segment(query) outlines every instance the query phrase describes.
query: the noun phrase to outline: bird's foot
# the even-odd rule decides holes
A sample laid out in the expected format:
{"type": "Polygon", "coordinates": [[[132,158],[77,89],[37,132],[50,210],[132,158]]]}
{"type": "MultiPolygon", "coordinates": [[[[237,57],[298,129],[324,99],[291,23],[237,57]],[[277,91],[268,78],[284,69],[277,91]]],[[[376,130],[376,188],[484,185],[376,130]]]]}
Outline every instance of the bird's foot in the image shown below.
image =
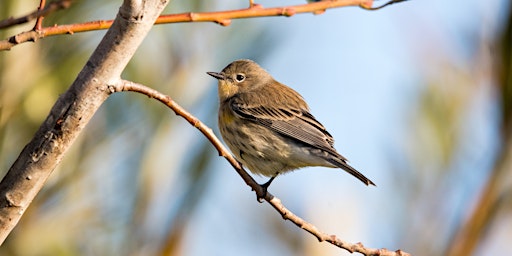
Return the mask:
{"type": "Polygon", "coordinates": [[[261,203],[262,203],[264,198],[268,195],[267,190],[270,185],[275,178],[277,176],[273,176],[270,180],[262,184],[260,184],[260,188],[262,189],[258,189],[256,192],[257,196],[257,201],[261,203]]]}

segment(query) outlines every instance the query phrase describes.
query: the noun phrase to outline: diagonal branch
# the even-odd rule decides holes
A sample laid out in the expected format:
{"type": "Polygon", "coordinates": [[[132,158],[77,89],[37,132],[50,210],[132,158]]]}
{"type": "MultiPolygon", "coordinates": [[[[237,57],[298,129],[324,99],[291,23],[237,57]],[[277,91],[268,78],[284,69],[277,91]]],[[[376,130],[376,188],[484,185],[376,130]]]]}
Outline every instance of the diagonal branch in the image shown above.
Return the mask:
{"type": "MultiPolygon", "coordinates": [[[[323,1],[299,5],[290,6],[265,8],[258,4],[254,4],[249,8],[225,11],[209,12],[193,13],[193,12],[163,15],[156,20],[155,24],[179,23],[190,22],[213,22],[225,26],[230,25],[233,19],[238,19],[262,17],[281,16],[289,17],[301,13],[312,13],[319,14],[329,9],[352,6],[359,6],[364,9],[369,10],[377,10],[372,7],[373,0],[326,0],[323,1]]],[[[97,30],[108,29],[112,24],[113,20],[99,20],[82,23],[44,27],[37,31],[28,31],[12,36],[5,40],[0,41],[0,50],[8,50],[16,45],[30,41],[35,42],[37,39],[49,36],[78,33],[97,30]]],[[[389,0],[389,2],[379,7],[375,7],[378,9],[391,4],[406,1],[408,0],[389,0]]]]}
{"type": "Polygon", "coordinates": [[[159,101],[175,112],[175,114],[182,117],[201,132],[213,145],[218,151],[220,156],[224,157],[233,167],[246,183],[257,194],[258,198],[264,198],[285,220],[289,220],[297,226],[305,230],[317,238],[321,242],[325,241],[352,253],[357,252],[366,255],[395,256],[408,256],[409,254],[400,250],[394,251],[390,251],[386,249],[380,249],[366,248],[362,243],[349,243],[342,240],[333,235],[329,235],[320,231],[315,226],[299,217],[289,210],[282,204],[280,199],[267,192],[249,175],[215,135],[211,129],[179,105],[168,96],[144,85],[125,80],[121,80],[116,84],[109,86],[111,92],[115,92],[130,91],[140,93],[159,101]]]}
{"type": "Polygon", "coordinates": [[[43,186],[49,176],[62,159],[77,137],[110,93],[105,85],[119,79],[122,72],[166,5],[169,0],[124,0],[119,10],[116,20],[87,62],[84,67],[68,90],[60,96],[47,117],[0,182],[0,246],[18,222],[27,208],[43,186]]]}

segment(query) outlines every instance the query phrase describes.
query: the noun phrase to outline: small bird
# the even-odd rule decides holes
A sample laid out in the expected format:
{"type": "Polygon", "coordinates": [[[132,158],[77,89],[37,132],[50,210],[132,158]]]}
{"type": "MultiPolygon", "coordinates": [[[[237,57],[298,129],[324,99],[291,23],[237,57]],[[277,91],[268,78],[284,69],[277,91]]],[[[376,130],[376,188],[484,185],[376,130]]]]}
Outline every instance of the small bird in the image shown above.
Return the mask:
{"type": "Polygon", "coordinates": [[[252,173],[271,177],[269,181],[261,185],[266,190],[277,175],[300,168],[310,166],[320,166],[343,169],[367,185],[375,185],[373,182],[347,163],[347,159],[337,152],[334,147],[334,139],[325,128],[310,112],[307,104],[301,95],[289,87],[277,81],[254,61],[243,59],[232,62],[220,72],[206,72],[218,80],[218,90],[219,102],[218,123],[220,132],[224,140],[238,161],[248,168],[252,173]]]}

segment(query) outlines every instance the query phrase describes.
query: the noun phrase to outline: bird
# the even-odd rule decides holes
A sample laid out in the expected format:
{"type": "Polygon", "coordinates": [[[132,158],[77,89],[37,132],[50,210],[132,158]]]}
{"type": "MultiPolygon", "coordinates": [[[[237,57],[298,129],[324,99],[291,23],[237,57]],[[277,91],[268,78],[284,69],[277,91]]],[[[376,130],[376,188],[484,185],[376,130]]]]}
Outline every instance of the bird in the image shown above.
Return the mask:
{"type": "Polygon", "coordinates": [[[326,129],[311,113],[308,105],[300,94],[291,88],[275,80],[270,74],[254,61],[246,59],[240,59],[230,63],[220,72],[206,72],[218,80],[218,96],[219,100],[218,121],[219,130],[223,139],[237,160],[254,174],[271,178],[265,183],[260,185],[266,190],[278,175],[309,166],[318,166],[334,168],[340,168],[358,179],[366,185],[376,184],[347,163],[347,159],[335,150],[333,137],[326,129]]]}

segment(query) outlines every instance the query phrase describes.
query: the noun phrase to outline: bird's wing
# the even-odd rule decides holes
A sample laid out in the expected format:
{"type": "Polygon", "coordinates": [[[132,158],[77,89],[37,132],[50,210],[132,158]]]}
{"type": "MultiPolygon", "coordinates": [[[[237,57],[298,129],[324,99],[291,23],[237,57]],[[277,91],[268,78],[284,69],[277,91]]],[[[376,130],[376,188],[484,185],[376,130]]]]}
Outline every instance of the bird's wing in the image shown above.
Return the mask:
{"type": "MultiPolygon", "coordinates": [[[[307,109],[294,108],[283,106],[271,107],[263,106],[260,104],[254,105],[250,105],[242,102],[234,97],[230,102],[230,107],[239,117],[253,121],[269,128],[281,134],[309,145],[331,153],[337,156],[340,156],[333,148],[334,140],[332,136],[327,131],[323,125],[314,118],[307,109]]],[[[343,160],[347,160],[346,159],[341,156],[343,160]]]]}

